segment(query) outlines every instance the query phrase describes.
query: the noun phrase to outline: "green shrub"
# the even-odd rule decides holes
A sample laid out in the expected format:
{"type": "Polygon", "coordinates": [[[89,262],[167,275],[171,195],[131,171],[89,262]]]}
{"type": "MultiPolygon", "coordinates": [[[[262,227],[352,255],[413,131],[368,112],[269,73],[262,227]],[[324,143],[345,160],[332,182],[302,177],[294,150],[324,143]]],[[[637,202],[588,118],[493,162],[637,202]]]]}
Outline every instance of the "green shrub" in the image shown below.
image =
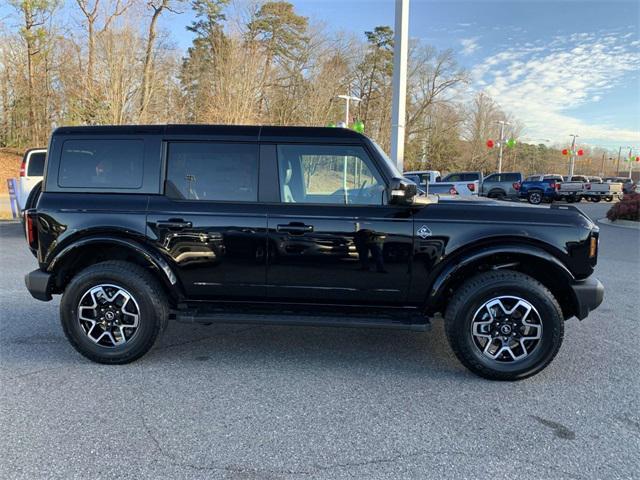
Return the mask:
{"type": "Polygon", "coordinates": [[[607,217],[610,221],[623,220],[640,221],[640,193],[631,193],[629,194],[625,194],[621,201],[613,205],[607,213],[607,217]]]}

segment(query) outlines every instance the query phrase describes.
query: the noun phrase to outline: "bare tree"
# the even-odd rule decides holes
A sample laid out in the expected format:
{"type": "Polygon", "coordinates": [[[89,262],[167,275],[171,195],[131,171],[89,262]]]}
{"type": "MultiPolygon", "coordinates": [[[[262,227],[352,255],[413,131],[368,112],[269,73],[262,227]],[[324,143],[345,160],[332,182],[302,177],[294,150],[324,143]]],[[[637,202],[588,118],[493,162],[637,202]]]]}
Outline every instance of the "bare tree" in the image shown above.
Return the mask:
{"type": "MultiPolygon", "coordinates": [[[[152,80],[151,76],[153,59],[153,52],[157,35],[157,22],[164,10],[174,13],[180,13],[172,7],[172,1],[172,0],[149,0],[147,5],[152,11],[152,15],[149,24],[146,44],[140,93],[140,99],[139,116],[141,122],[145,122],[150,95],[152,80]]],[[[177,3],[183,0],[173,0],[177,3]]]]}

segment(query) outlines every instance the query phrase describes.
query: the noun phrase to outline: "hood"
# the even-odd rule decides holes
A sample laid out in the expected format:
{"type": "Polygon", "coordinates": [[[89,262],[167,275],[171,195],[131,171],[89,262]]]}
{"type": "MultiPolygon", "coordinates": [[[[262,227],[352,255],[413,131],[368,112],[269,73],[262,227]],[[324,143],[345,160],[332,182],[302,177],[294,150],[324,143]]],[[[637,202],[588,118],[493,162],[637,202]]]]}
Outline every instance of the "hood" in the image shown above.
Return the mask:
{"type": "Polygon", "coordinates": [[[473,221],[491,224],[531,225],[536,224],[551,226],[576,227],[590,230],[596,227],[594,222],[576,206],[555,204],[551,205],[531,205],[526,203],[494,200],[483,197],[465,196],[439,196],[437,204],[424,206],[421,212],[417,212],[416,218],[449,218],[450,220],[473,221]]]}

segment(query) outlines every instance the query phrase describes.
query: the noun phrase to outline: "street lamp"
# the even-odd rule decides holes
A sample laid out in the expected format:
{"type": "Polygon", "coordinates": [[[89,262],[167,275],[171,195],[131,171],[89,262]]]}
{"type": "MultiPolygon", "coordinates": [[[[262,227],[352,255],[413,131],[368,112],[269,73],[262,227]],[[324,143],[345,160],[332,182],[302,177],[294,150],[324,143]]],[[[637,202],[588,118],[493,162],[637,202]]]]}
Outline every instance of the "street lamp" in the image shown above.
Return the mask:
{"type": "Polygon", "coordinates": [[[500,124],[500,130],[499,151],[498,162],[497,173],[501,173],[502,168],[503,150],[503,145],[505,140],[504,135],[504,129],[505,125],[509,125],[511,124],[505,121],[501,120],[496,122],[496,123],[500,124]]]}
{"type": "Polygon", "coordinates": [[[570,164],[569,171],[569,175],[570,177],[574,175],[575,161],[575,147],[576,139],[580,136],[576,134],[570,134],[569,136],[574,137],[572,138],[571,151],[570,164]]]}
{"type": "Polygon", "coordinates": [[[339,95],[336,97],[346,101],[345,116],[345,128],[348,128],[349,122],[349,115],[350,101],[359,102],[362,100],[358,97],[357,97],[349,95],[339,95]]]}

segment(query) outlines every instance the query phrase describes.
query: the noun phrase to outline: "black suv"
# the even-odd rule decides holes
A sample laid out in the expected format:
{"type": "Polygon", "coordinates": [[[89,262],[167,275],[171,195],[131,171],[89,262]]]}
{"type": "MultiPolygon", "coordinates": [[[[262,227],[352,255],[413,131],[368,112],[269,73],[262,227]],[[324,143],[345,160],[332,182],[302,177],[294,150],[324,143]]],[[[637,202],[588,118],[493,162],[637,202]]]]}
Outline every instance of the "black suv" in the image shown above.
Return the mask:
{"type": "Polygon", "coordinates": [[[575,316],[582,319],[603,300],[603,286],[591,276],[597,259],[598,227],[575,207],[537,208],[477,199],[449,199],[418,196],[415,184],[405,179],[374,141],[356,132],[337,128],[174,125],[160,126],[61,127],[53,132],[48,150],[43,188],[35,208],[24,213],[28,245],[37,256],[40,267],[26,276],[27,288],[36,299],[47,301],[62,293],[60,312],[64,332],[77,351],[94,361],[115,364],[131,362],[147,352],[169,321],[383,327],[426,330],[436,312],[444,314],[447,338],[459,360],[472,371],[488,378],[508,380],[525,378],[542,370],[555,357],[563,338],[564,320],[575,316]]]}

